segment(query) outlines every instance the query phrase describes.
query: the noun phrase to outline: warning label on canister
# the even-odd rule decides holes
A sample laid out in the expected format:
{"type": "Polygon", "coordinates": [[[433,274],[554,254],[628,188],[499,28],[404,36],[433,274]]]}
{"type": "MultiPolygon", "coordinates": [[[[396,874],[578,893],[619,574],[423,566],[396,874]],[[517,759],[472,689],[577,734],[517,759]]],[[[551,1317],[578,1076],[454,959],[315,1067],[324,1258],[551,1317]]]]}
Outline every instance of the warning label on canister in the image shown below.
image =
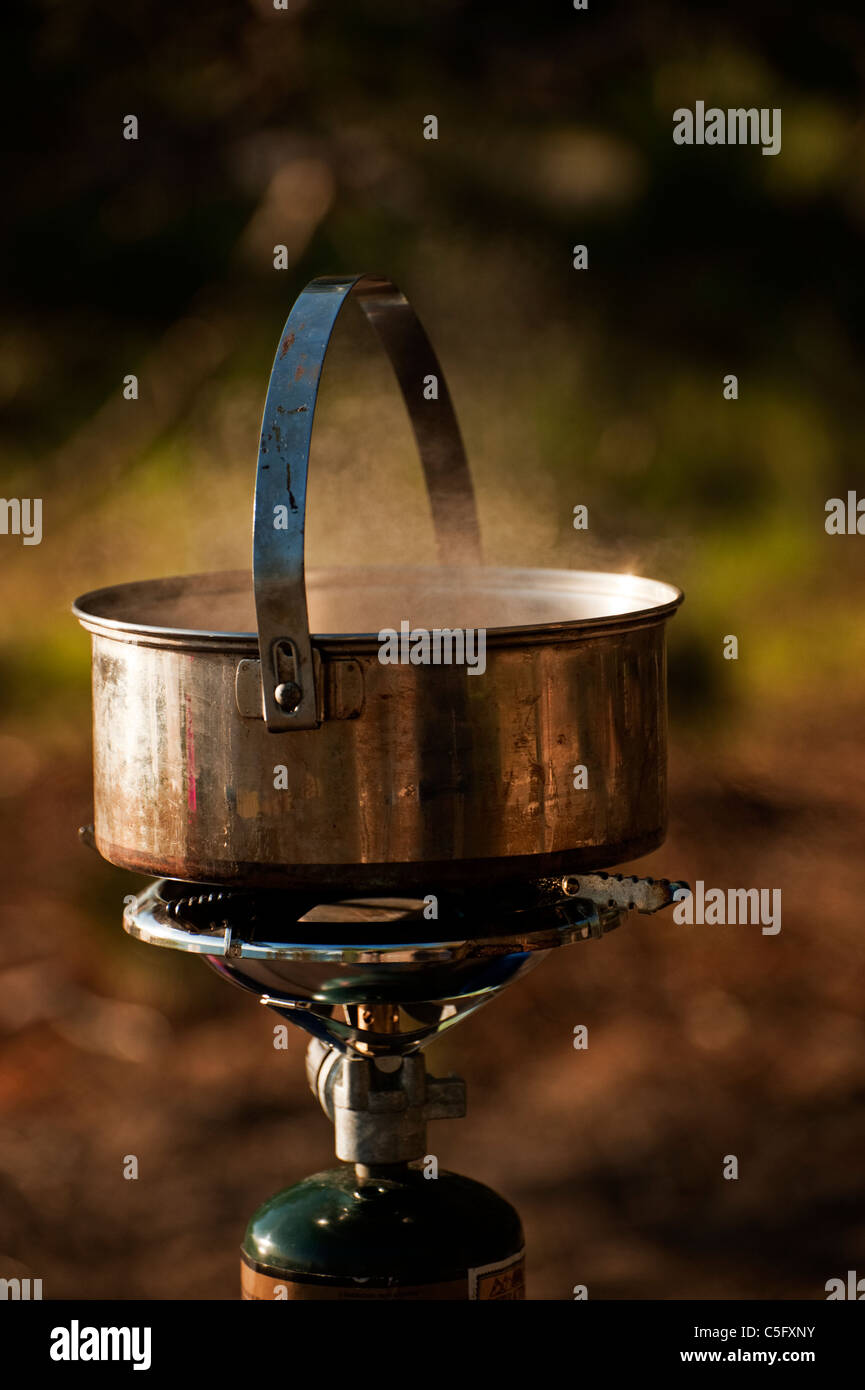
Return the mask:
{"type": "Polygon", "coordinates": [[[497,1263],[475,1268],[468,1272],[468,1299],[498,1299],[521,1300],[525,1297],[524,1250],[517,1254],[497,1263]]]}

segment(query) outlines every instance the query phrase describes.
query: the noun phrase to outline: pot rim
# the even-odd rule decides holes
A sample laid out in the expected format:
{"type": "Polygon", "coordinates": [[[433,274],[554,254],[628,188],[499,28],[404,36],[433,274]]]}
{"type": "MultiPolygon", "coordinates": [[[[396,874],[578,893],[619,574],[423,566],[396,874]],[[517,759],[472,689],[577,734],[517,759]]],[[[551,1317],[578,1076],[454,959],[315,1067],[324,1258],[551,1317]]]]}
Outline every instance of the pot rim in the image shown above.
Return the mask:
{"type": "MultiPolygon", "coordinates": [[[[629,573],[536,567],[470,566],[465,567],[360,565],[313,568],[308,572],[309,587],[324,589],[378,579],[396,590],[409,579],[416,584],[426,578],[463,593],[470,586],[476,594],[514,589],[540,594],[569,590],[577,597],[602,597],[608,599],[629,594],[638,605],[623,612],[551,622],[486,627],[486,643],[506,645],[568,639],[659,623],[672,616],[684,600],[684,592],[672,584],[629,573]]],[[[258,633],[152,624],[115,616],[125,597],[131,601],[153,600],[196,587],[206,594],[246,584],[252,593],[252,575],[246,570],[194,573],[106,586],[83,594],[73,602],[72,611],[86,630],[98,635],[154,646],[235,650],[258,649],[258,633]]],[[[375,631],[313,633],[311,638],[317,645],[342,650],[378,648],[379,638],[375,631]]]]}

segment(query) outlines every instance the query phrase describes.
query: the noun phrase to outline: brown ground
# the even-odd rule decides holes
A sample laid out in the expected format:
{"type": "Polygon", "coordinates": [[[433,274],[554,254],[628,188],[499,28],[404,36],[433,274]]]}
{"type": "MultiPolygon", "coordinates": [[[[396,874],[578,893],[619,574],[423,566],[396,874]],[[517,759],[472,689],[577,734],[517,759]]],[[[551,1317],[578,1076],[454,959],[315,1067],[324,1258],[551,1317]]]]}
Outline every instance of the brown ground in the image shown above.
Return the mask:
{"type": "MultiPolygon", "coordinates": [[[[433,1128],[432,1145],[444,1165],[492,1184],[519,1206],[528,1233],[530,1297],[566,1300],[579,1282],[593,1298],[822,1298],[826,1279],[865,1267],[865,1032],[862,1004],[865,974],[862,719],[799,720],[794,728],[769,720],[744,741],[677,737],[671,777],[671,830],[666,845],[638,869],[722,887],[782,887],[784,916],[780,936],[762,936],[758,926],[678,927],[669,915],[633,919],[611,936],[563,951],[437,1046],[433,1070],[459,1069],[469,1083],[470,1117],[433,1128]],[[589,1050],[575,1052],[571,1037],[578,1022],[589,1026],[589,1050]],[[739,1181],[721,1177],[727,1154],[739,1157],[739,1181]]],[[[75,828],[89,817],[89,768],[79,763],[2,802],[0,829],[9,852],[0,953],[0,1027],[5,1045],[0,1081],[0,1274],[24,1269],[43,1279],[45,1297],[236,1298],[237,1250],[247,1215],[271,1192],[330,1162],[330,1130],[304,1085],[302,1035],[293,1031],[288,1054],[271,1047],[273,1017],[189,959],[127,940],[119,926],[122,897],[139,884],[76,844],[75,828]],[[123,1155],[139,1158],[139,1181],[123,1181],[123,1155]]]]}

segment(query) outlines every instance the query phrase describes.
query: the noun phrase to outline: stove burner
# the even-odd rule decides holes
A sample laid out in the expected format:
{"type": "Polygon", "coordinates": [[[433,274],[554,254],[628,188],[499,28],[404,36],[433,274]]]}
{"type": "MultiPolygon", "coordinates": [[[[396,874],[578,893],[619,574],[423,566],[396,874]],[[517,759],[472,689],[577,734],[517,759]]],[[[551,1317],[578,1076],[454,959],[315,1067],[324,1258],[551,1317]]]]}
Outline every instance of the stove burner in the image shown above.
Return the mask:
{"type": "Polygon", "coordinates": [[[253,942],[304,943],[330,947],[336,942],[354,945],[369,942],[450,941],[456,938],[500,936],[505,923],[509,935],[532,933],[559,926],[587,927],[584,937],[618,925],[618,918],[605,913],[601,930],[590,930],[596,913],[579,898],[577,889],[565,888],[561,877],[512,886],[446,892],[422,898],[348,895],[338,888],[329,894],[318,891],[267,891],[232,889],[162,880],[156,894],[168,917],[185,928],[208,931],[231,928],[234,934],[253,942]]]}
{"type": "Polygon", "coordinates": [[[674,901],[675,891],[686,888],[682,883],[599,873],[581,876],[549,877],[523,883],[443,892],[422,898],[346,896],[343,891],[267,891],[160,880],[153,895],[168,918],[189,929],[212,931],[229,927],[255,941],[333,944],[335,937],[353,944],[367,940],[374,925],[374,939],[404,941],[415,934],[407,929],[407,923],[423,923],[422,934],[425,941],[450,941],[455,934],[479,937],[533,933],[552,927],[581,927],[580,940],[618,927],[623,911],[654,912],[674,901]]]}
{"type": "Polygon", "coordinates": [[[405,1056],[492,999],[559,946],[598,937],[620,925],[628,911],[653,912],[673,901],[682,884],[604,874],[560,879],[544,879],[508,888],[450,891],[425,899],[345,897],[297,892],[264,892],[166,880],[154,882],[124,913],[124,929],[146,942],[202,955],[210,967],[233,984],[259,995],[261,1002],[343,1053],[405,1056]],[[434,901],[438,917],[428,918],[434,901]]]}

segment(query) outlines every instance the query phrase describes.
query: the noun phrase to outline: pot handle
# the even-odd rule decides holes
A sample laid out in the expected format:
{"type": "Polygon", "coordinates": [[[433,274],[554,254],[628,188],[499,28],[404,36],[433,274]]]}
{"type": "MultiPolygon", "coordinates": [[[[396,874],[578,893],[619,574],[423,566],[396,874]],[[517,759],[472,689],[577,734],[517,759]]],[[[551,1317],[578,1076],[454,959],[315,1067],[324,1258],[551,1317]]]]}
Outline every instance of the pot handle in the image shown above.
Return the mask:
{"type": "Polygon", "coordinates": [[[430,499],[440,561],[444,564],[480,563],[480,539],[473,489],[460,433],[441,367],[425,332],[408,301],[388,279],[369,274],[341,277],[320,277],[310,282],[293,304],[277,349],[263,413],[254,506],[253,577],[266,725],[270,732],[315,728],[319,724],[305,582],[304,541],[306,490],[313,419],[322,366],[337,317],[349,296],[357,300],[390,358],[410,417],[430,499]],[[425,378],[436,377],[437,399],[424,397],[425,378]]]}

